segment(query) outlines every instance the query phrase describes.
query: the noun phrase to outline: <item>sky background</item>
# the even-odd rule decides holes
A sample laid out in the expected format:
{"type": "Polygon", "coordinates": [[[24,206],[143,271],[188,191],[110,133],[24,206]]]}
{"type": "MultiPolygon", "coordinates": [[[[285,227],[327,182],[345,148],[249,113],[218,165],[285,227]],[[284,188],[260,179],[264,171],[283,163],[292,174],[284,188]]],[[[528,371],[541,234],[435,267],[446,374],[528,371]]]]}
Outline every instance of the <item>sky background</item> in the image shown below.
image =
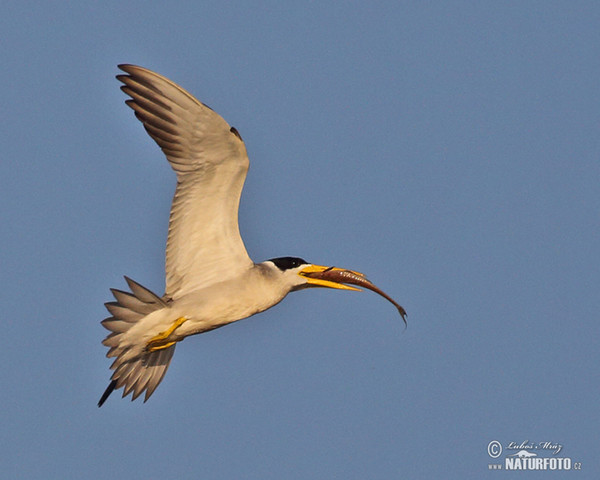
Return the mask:
{"type": "MultiPolygon", "coordinates": [[[[35,2],[7,0],[0,18],[1,43],[0,282],[2,289],[0,424],[0,467],[6,478],[374,479],[415,478],[517,478],[513,472],[489,472],[488,444],[495,439],[503,445],[502,463],[510,442],[554,442],[564,446],[559,455],[582,463],[582,472],[569,472],[568,478],[600,478],[599,340],[600,232],[600,3],[590,1],[394,2],[35,2]],[[248,251],[255,262],[286,254],[361,271],[408,310],[407,330],[393,306],[372,293],[313,290],[294,293],[267,313],[182,342],[163,382],[147,404],[113,395],[100,410],[96,405],[110,376],[102,325],[111,287],[125,289],[124,274],[162,295],[164,288],[164,246],[175,177],[160,151],[131,113],[114,77],[119,63],[137,63],[167,76],[221,114],[244,137],[251,162],[240,211],[240,226],[248,251]]],[[[549,472],[519,472],[518,478],[558,478],[549,472]]]]}

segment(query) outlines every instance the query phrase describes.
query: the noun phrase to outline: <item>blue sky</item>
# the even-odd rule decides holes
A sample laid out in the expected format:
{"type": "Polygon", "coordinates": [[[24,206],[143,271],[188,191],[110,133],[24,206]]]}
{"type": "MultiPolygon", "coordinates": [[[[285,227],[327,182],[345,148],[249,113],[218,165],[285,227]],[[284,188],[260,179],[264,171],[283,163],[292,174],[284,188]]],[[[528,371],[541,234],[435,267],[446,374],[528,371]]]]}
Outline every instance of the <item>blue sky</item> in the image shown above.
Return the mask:
{"type": "MultiPolygon", "coordinates": [[[[3,160],[0,164],[0,279],[3,293],[0,408],[1,434],[0,465],[7,478],[345,478],[514,478],[511,472],[489,472],[488,443],[498,440],[507,453],[510,442],[561,443],[561,455],[583,465],[573,478],[598,477],[599,391],[598,315],[600,198],[600,6],[595,2],[176,2],[41,3],[8,1],[2,8],[0,61],[3,160]],[[240,212],[240,226],[249,254],[257,261],[286,254],[362,271],[408,310],[407,330],[392,306],[371,292],[307,291],[295,293],[264,314],[182,342],[165,379],[147,404],[111,397],[101,410],[95,405],[110,379],[101,326],[111,287],[125,289],[124,274],[161,294],[164,288],[164,247],[174,176],[159,150],[126,106],[115,77],[118,63],[136,63],[168,76],[221,114],[245,139],[251,162],[240,212]]],[[[549,472],[520,474],[545,479],[549,472]]]]}

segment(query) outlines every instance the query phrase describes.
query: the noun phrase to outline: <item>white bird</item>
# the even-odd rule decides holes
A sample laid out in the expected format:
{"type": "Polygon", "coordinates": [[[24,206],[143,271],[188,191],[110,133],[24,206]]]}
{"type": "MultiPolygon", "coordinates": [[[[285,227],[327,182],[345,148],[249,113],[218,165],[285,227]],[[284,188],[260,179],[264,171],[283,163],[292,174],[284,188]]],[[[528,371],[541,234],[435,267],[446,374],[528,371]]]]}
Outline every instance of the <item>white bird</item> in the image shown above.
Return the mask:
{"type": "Polygon", "coordinates": [[[102,325],[111,332],[102,343],[109,348],[107,357],[116,357],[112,365],[111,381],[97,405],[102,405],[114,389],[124,388],[123,397],[133,392],[132,401],[145,391],[145,402],[152,395],[166,373],[178,342],[191,335],[199,334],[254,315],[279,303],[289,292],[309,287],[324,287],[349,290],[360,290],[346,284],[362,286],[382,295],[396,306],[405,321],[405,310],[365,278],[363,274],[345,269],[315,265],[295,257],[276,258],[257,264],[249,258],[239,232],[238,223],[238,206],[249,163],[245,146],[238,132],[219,115],[167,78],[139,66],[119,65],[120,69],[128,74],[116,76],[124,84],[120,87],[130,98],[126,102],[164,153],[177,176],[177,184],[171,209],[166,252],[166,290],[162,298],[125,276],[131,293],[111,288],[116,301],[104,304],[112,316],[103,321],[102,325]]]}

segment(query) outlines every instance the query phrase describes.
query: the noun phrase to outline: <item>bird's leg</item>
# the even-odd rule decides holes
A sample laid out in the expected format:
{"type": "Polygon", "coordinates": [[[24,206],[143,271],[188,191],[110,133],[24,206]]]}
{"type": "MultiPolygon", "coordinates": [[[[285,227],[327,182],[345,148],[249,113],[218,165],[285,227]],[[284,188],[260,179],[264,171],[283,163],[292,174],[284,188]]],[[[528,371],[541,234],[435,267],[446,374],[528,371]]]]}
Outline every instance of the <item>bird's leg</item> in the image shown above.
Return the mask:
{"type": "Polygon", "coordinates": [[[168,341],[169,336],[181,325],[188,319],[184,317],[180,317],[166,330],[151,338],[147,343],[146,347],[146,351],[152,352],[168,348],[177,342],[174,341],[168,341]]]}

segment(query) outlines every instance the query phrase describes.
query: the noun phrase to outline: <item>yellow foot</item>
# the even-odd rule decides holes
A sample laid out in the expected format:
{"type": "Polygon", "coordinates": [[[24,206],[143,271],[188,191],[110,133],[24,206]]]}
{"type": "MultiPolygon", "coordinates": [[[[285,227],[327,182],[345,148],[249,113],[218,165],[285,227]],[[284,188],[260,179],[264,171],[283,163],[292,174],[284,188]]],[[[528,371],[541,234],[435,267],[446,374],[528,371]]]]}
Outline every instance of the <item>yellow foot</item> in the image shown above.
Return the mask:
{"type": "Polygon", "coordinates": [[[149,352],[152,352],[168,348],[177,342],[173,341],[168,341],[169,336],[181,325],[188,319],[184,317],[180,317],[166,330],[160,333],[149,340],[146,346],[146,350],[149,352]]]}

